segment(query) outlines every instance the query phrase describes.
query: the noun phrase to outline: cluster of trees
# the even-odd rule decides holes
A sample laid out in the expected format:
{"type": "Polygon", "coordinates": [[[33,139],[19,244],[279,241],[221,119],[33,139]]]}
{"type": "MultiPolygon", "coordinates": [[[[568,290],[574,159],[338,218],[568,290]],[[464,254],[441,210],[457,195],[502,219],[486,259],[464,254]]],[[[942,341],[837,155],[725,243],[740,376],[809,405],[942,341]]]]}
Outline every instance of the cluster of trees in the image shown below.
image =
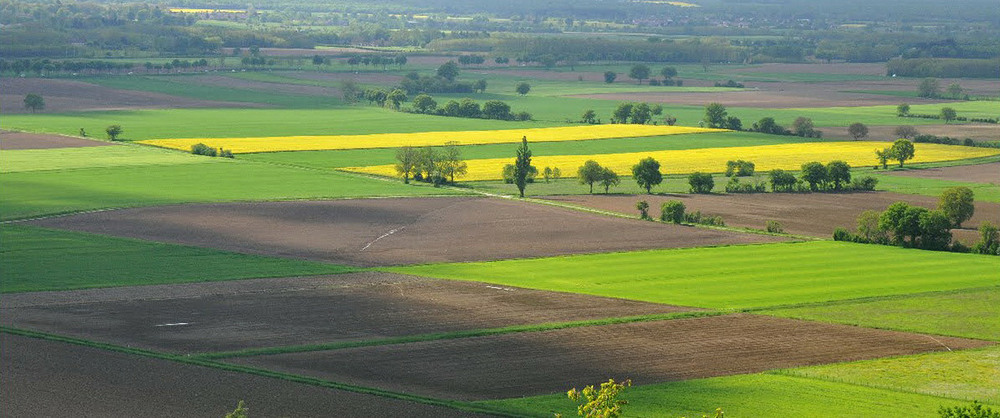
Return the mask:
{"type": "MultiPolygon", "coordinates": [[[[462,65],[474,65],[483,64],[486,60],[485,56],[479,55],[462,55],[458,57],[458,63],[462,65]]],[[[497,63],[501,63],[498,60],[497,63]]]]}
{"type": "Polygon", "coordinates": [[[912,142],[903,138],[895,140],[891,146],[879,150],[875,150],[876,157],[883,170],[887,168],[888,160],[897,160],[899,164],[899,167],[903,167],[905,161],[914,158],[915,154],[915,149],[912,142]]]}
{"type": "Polygon", "coordinates": [[[71,73],[90,73],[123,72],[133,70],[134,63],[96,60],[66,60],[32,59],[0,59],[0,73],[11,73],[17,75],[32,73],[39,76],[60,72],[71,73]]]}
{"type": "Polygon", "coordinates": [[[453,117],[476,118],[515,121],[526,121],[532,119],[532,115],[526,111],[512,112],[510,105],[504,101],[496,100],[487,100],[482,105],[470,98],[464,98],[459,101],[450,100],[440,108],[434,98],[426,94],[420,94],[413,99],[412,106],[413,111],[419,113],[453,117]]]}
{"type": "MultiPolygon", "coordinates": [[[[642,80],[649,79],[649,85],[654,86],[683,86],[683,80],[674,79],[678,73],[675,67],[671,66],[667,66],[660,69],[659,75],[663,77],[662,81],[651,77],[652,72],[649,66],[644,64],[636,64],[631,67],[628,76],[632,79],[637,80],[637,84],[642,84],[642,80]]],[[[609,84],[614,82],[617,78],[617,73],[607,70],[604,74],[604,81],[609,84]]]]}
{"type": "MultiPolygon", "coordinates": [[[[368,54],[363,55],[356,54],[349,57],[345,62],[352,67],[356,67],[360,65],[369,66],[380,66],[384,72],[389,65],[395,65],[401,69],[408,61],[407,56],[401,54],[397,55],[368,54]]],[[[316,54],[313,58],[313,64],[317,65],[330,63],[322,57],[316,54]]]]}
{"type": "Polygon", "coordinates": [[[191,153],[197,155],[201,155],[213,157],[234,158],[233,153],[229,150],[222,148],[217,149],[213,147],[208,146],[203,143],[199,143],[191,146],[191,153]]]}
{"type": "MultiPolygon", "coordinates": [[[[967,97],[964,93],[964,89],[957,83],[951,83],[946,90],[946,95],[942,94],[940,83],[936,78],[928,77],[929,78],[924,78],[918,86],[917,91],[919,97],[928,98],[936,98],[967,99],[967,97]]],[[[896,110],[901,110],[898,106],[896,110]]]]}
{"type": "Polygon", "coordinates": [[[973,191],[965,187],[956,187],[945,190],[939,200],[938,209],[932,210],[902,202],[896,202],[888,206],[884,212],[865,211],[857,219],[857,232],[852,234],[845,228],[837,228],[834,233],[834,240],[869,243],[935,250],[945,250],[993,255],[1000,255],[1000,234],[997,227],[989,222],[983,222],[980,227],[980,240],[970,248],[958,242],[952,242],[951,228],[960,228],[962,223],[971,218],[975,212],[973,191]]]}
{"type": "Polygon", "coordinates": [[[429,93],[462,93],[485,92],[488,84],[484,78],[471,83],[456,81],[459,74],[459,66],[453,61],[449,61],[439,66],[433,76],[425,75],[421,75],[416,72],[411,72],[407,74],[400,84],[400,88],[410,94],[429,93]]]}
{"type": "MultiPolygon", "coordinates": [[[[618,124],[646,124],[653,120],[653,116],[658,116],[663,114],[663,108],[661,104],[635,103],[625,102],[627,103],[620,103],[612,113],[611,118],[611,123],[618,124]]],[[[595,114],[591,109],[583,114],[583,122],[588,123],[595,123],[595,114]]],[[[664,122],[671,125],[677,121],[668,115],[664,122]],[[672,122],[667,120],[672,118],[672,122]]]]}
{"type": "Polygon", "coordinates": [[[604,187],[606,193],[608,193],[610,187],[620,185],[620,179],[617,173],[607,167],[603,167],[594,160],[588,160],[583,165],[578,168],[577,177],[580,184],[585,184],[590,186],[590,192],[592,195],[594,183],[597,183],[604,187]]]}
{"type": "Polygon", "coordinates": [[[973,147],[977,147],[996,148],[1000,147],[1000,142],[987,142],[977,141],[971,138],[965,138],[963,141],[957,138],[945,136],[938,136],[930,134],[919,134],[916,129],[909,126],[900,126],[896,132],[898,137],[903,138],[912,138],[914,143],[930,143],[950,145],[961,145],[973,147]],[[910,135],[908,136],[900,135],[901,130],[910,135]]]}
{"type": "Polygon", "coordinates": [[[397,149],[395,168],[398,174],[403,177],[403,182],[409,184],[411,176],[414,180],[432,183],[436,186],[447,183],[454,183],[456,178],[466,175],[468,170],[467,163],[462,160],[461,151],[456,142],[449,142],[440,149],[428,146],[420,148],[407,146],[397,149]]]}
{"type": "MultiPolygon", "coordinates": [[[[1000,118],[970,118],[959,116],[954,108],[950,107],[944,107],[940,109],[939,113],[935,114],[916,114],[910,112],[910,105],[903,103],[897,106],[897,116],[902,117],[932,119],[944,120],[946,124],[952,121],[967,121],[985,123],[1000,123],[1000,118]]],[[[949,90],[956,86],[960,91],[961,87],[956,84],[952,84],[949,90]]]]}
{"type": "MultiPolygon", "coordinates": [[[[799,117],[794,120],[792,129],[788,129],[778,124],[773,117],[764,117],[752,125],[747,131],[778,135],[791,135],[814,138],[821,138],[823,133],[816,129],[811,118],[799,117]]],[[[740,131],[744,130],[742,120],[735,116],[730,116],[725,106],[719,103],[709,103],[705,109],[705,115],[701,121],[701,125],[709,128],[726,129],[740,131]]]]}
{"type": "Polygon", "coordinates": [[[909,77],[930,77],[953,78],[968,77],[991,78],[1000,78],[1000,58],[986,59],[959,59],[937,58],[893,58],[887,62],[887,74],[909,77]]]}
{"type": "MultiPolygon", "coordinates": [[[[825,165],[820,162],[809,162],[802,165],[800,175],[798,179],[793,173],[780,169],[771,170],[768,174],[768,183],[770,183],[772,192],[805,192],[842,191],[846,190],[857,191],[871,191],[875,189],[878,180],[873,177],[867,176],[853,178],[850,171],[851,167],[845,161],[832,161],[825,165]]],[[[726,193],[755,193],[766,192],[766,182],[741,182],[738,177],[754,176],[754,164],[750,162],[737,160],[727,162],[726,176],[731,178],[726,186],[726,193]]]]}
{"type": "MultiPolygon", "coordinates": [[[[661,204],[661,208],[659,220],[663,222],[668,222],[678,224],[685,223],[718,226],[726,226],[721,216],[704,215],[700,211],[688,212],[686,207],[683,202],[676,200],[669,200],[661,204]]],[[[640,212],[640,219],[652,220],[648,213],[649,205],[647,201],[638,201],[636,207],[640,212]]]]}

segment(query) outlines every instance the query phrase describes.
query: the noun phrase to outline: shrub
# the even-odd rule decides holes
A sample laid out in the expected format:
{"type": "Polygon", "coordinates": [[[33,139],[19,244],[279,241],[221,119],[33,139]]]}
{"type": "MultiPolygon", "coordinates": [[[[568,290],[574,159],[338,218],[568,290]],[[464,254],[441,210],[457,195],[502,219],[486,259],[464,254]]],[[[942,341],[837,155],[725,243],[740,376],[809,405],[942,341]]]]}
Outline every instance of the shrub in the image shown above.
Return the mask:
{"type": "Polygon", "coordinates": [[[218,155],[217,149],[210,147],[203,143],[198,143],[191,146],[191,153],[197,155],[202,155],[214,157],[218,155]]]}
{"type": "Polygon", "coordinates": [[[861,176],[853,179],[848,187],[849,190],[858,191],[874,191],[878,183],[878,179],[871,176],[861,176]]]}
{"type": "Polygon", "coordinates": [[[833,235],[833,239],[836,241],[853,241],[855,240],[851,233],[847,229],[842,227],[839,227],[834,230],[833,235]]]}
{"type": "Polygon", "coordinates": [[[661,220],[667,222],[667,221],[678,224],[685,220],[685,213],[686,207],[682,202],[675,200],[671,200],[663,203],[661,206],[661,220]]]}
{"type": "Polygon", "coordinates": [[[752,183],[748,182],[743,184],[737,177],[732,177],[725,187],[726,193],[755,193],[766,192],[766,183],[762,182],[752,183]]]}
{"type": "Polygon", "coordinates": [[[721,216],[703,215],[700,211],[696,211],[692,213],[685,213],[684,218],[686,223],[690,223],[706,225],[719,226],[726,226],[721,216]]]}
{"type": "Polygon", "coordinates": [[[646,220],[651,219],[648,214],[649,203],[645,201],[639,201],[636,205],[636,209],[640,211],[640,219],[646,220]]]}
{"type": "Polygon", "coordinates": [[[784,233],[784,231],[781,223],[777,221],[773,220],[767,220],[765,224],[766,231],[772,233],[784,233]]]}
{"type": "Polygon", "coordinates": [[[220,147],[218,156],[220,157],[227,158],[234,158],[234,156],[231,150],[223,149],[225,148],[221,148],[220,147]]]}
{"type": "Polygon", "coordinates": [[[959,406],[947,408],[942,406],[938,411],[941,418],[1000,418],[1000,411],[993,411],[990,407],[985,407],[977,402],[973,402],[970,406],[959,406]]]}
{"type": "Polygon", "coordinates": [[[714,180],[711,174],[707,173],[695,172],[688,175],[688,180],[690,187],[690,191],[693,193],[710,193],[714,187],[714,180]]]}

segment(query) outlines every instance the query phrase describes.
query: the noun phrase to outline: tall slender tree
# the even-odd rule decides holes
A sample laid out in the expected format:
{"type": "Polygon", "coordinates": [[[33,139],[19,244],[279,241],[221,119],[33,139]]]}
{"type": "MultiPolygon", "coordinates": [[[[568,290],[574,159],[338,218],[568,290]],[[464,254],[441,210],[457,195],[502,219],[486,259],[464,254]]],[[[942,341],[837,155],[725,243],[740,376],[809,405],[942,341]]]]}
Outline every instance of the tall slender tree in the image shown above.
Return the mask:
{"type": "Polygon", "coordinates": [[[524,198],[524,191],[533,167],[531,165],[531,159],[532,153],[528,147],[526,136],[523,136],[521,145],[516,150],[516,157],[514,167],[514,182],[518,189],[520,197],[524,198]]]}

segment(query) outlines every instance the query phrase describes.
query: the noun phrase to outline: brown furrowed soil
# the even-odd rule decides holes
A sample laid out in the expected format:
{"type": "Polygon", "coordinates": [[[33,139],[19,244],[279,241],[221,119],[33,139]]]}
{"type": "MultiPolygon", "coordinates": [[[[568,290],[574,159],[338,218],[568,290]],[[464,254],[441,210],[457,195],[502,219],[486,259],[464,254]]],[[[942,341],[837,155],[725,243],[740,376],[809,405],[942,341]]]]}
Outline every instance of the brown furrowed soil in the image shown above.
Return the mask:
{"type": "MultiPolygon", "coordinates": [[[[775,220],[781,223],[785,232],[826,238],[831,237],[835,228],[844,227],[854,231],[857,217],[866,210],[881,211],[898,200],[933,209],[937,207],[938,199],[934,197],[883,192],[862,192],[858,193],[767,193],[745,194],[684,194],[644,196],[649,203],[651,214],[658,214],[662,203],[671,200],[678,200],[684,203],[688,212],[700,211],[705,214],[718,215],[730,226],[764,229],[766,221],[775,220]]],[[[552,196],[547,199],[610,211],[625,213],[633,213],[635,202],[639,197],[628,195],[580,195],[576,196],[552,196]]],[[[963,230],[952,230],[955,238],[970,245],[978,240],[978,232],[975,230],[982,221],[989,220],[995,224],[1000,223],[1000,203],[977,202],[975,216],[963,224],[963,230]]]]}
{"type": "Polygon", "coordinates": [[[221,417],[235,408],[238,401],[244,400],[253,417],[415,416],[428,417],[474,416],[462,411],[376,396],[323,388],[276,379],[185,364],[63,343],[0,333],[0,397],[3,401],[3,415],[11,417],[50,417],[70,415],[85,417],[128,417],[147,416],[192,417],[221,417]]]}
{"type": "Polygon", "coordinates": [[[178,108],[247,107],[263,107],[263,105],[255,104],[202,100],[149,92],[115,89],[79,81],[60,79],[26,78],[1,78],[0,83],[0,108],[3,114],[30,113],[23,106],[23,99],[26,94],[32,93],[42,95],[45,101],[44,113],[96,110],[126,110],[178,108]]]}
{"type": "Polygon", "coordinates": [[[480,283],[440,280],[376,272],[366,272],[329,276],[255,280],[57,292],[45,292],[5,295],[0,323],[13,327],[43,331],[121,345],[179,353],[226,351],[249,348],[353,341],[453,331],[483,329],[517,325],[574,321],[649,314],[701,310],[618,299],[496,286],[480,283]]]}
{"type": "Polygon", "coordinates": [[[259,254],[308,259],[364,266],[491,260],[584,253],[781,241],[775,237],[644,222],[636,219],[623,219],[513,200],[474,197],[442,198],[369,199],[176,205],[100,212],[34,221],[35,225],[259,254]]]}
{"type": "Polygon", "coordinates": [[[741,314],[725,316],[612,325],[363,348],[242,358],[232,362],[356,384],[450,399],[475,400],[504,398],[555,393],[607,380],[631,378],[636,385],[736,374],[753,373],[773,369],[985,346],[991,342],[941,337],[741,314]]]}
{"type": "Polygon", "coordinates": [[[113,143],[52,134],[42,134],[23,132],[0,131],[0,149],[7,150],[41,149],[62,148],[72,148],[117,145],[113,143]]]}
{"type": "MultiPolygon", "coordinates": [[[[1000,163],[990,163],[986,164],[959,166],[908,170],[889,172],[893,175],[954,181],[984,183],[989,184],[1000,185],[1000,163]]],[[[981,203],[977,203],[977,212],[981,203]]]]}
{"type": "MultiPolygon", "coordinates": [[[[983,141],[995,141],[1000,140],[1000,124],[971,124],[913,125],[920,134],[929,134],[939,136],[946,136],[963,140],[967,138],[983,141]]],[[[873,141],[895,141],[898,137],[895,132],[900,125],[908,125],[912,119],[899,118],[899,125],[867,126],[870,133],[862,140],[873,141]]],[[[850,134],[847,127],[822,127],[823,139],[855,140],[850,134]]]]}

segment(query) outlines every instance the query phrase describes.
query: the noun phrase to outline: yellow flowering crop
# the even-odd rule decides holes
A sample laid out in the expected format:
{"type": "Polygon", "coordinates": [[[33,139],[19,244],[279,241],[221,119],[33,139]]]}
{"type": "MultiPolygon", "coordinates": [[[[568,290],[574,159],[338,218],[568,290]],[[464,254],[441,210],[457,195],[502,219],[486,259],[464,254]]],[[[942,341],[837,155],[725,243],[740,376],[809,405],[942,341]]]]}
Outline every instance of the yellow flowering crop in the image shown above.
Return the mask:
{"type": "Polygon", "coordinates": [[[655,136],[722,131],[717,129],[675,126],[611,124],[607,125],[590,125],[566,127],[515,129],[507,130],[399,133],[356,135],[268,137],[163,139],[138,141],[145,144],[188,151],[193,144],[202,143],[214,148],[224,148],[235,153],[320,150],[333,150],[379,148],[393,148],[405,146],[440,146],[452,141],[462,145],[516,143],[525,135],[531,142],[546,142],[655,136]]]}
{"type": "MultiPolygon", "coordinates": [[[[725,171],[726,161],[739,159],[754,162],[757,171],[768,171],[774,169],[799,170],[803,163],[814,161],[825,163],[835,160],[842,160],[855,167],[877,165],[874,150],[889,147],[889,142],[818,142],[759,146],[691,149],[612,154],[582,155],[534,156],[531,164],[541,171],[545,167],[559,168],[564,176],[574,176],[580,166],[587,160],[594,160],[622,175],[631,175],[631,167],[644,157],[652,157],[661,163],[661,171],[667,174],[685,174],[698,171],[719,173],[725,171]]],[[[956,160],[988,156],[1000,154],[1000,150],[994,149],[920,143],[915,145],[915,158],[906,162],[913,163],[956,160]]],[[[471,181],[500,179],[503,166],[515,162],[513,156],[509,158],[467,160],[469,174],[457,180],[471,181]]],[[[397,176],[393,165],[345,168],[352,171],[387,176],[397,176]]]]}

